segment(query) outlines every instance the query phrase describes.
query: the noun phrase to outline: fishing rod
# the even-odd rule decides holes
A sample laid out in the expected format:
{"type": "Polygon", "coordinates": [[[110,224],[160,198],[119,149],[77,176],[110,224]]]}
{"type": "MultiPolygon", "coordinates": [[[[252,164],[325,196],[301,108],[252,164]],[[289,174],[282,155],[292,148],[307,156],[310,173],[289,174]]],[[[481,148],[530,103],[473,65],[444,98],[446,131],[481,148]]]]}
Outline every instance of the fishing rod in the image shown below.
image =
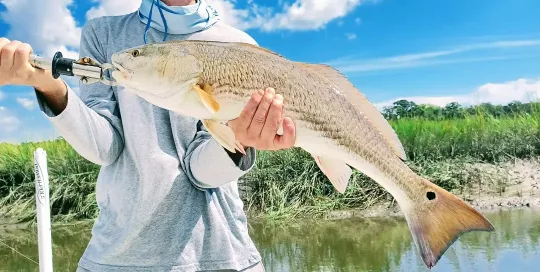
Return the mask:
{"type": "Polygon", "coordinates": [[[77,76],[85,84],[90,84],[100,82],[110,85],[115,85],[117,83],[105,77],[104,72],[109,69],[115,69],[111,64],[102,64],[88,57],[84,57],[77,60],[64,57],[61,52],[56,52],[52,58],[43,57],[38,55],[29,55],[29,63],[33,66],[40,69],[51,71],[54,78],[56,79],[62,75],[69,76],[77,76]]]}

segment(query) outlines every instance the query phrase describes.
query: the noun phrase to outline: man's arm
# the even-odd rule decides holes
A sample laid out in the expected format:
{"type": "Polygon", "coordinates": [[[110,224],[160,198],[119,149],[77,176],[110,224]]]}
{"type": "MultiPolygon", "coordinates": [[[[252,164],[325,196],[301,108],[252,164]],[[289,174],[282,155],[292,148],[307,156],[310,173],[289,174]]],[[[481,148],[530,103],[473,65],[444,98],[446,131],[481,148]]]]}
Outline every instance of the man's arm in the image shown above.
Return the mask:
{"type": "Polygon", "coordinates": [[[236,160],[232,158],[229,152],[225,149],[208,133],[203,124],[199,121],[197,125],[198,132],[186,151],[184,158],[183,157],[186,173],[191,180],[194,186],[200,189],[207,188],[215,188],[238,179],[250,170],[254,166],[256,157],[255,149],[250,147],[246,148],[246,155],[240,154],[236,160]]]}
{"type": "Polygon", "coordinates": [[[202,126],[200,121],[198,125],[198,132],[194,140],[188,148],[184,161],[188,175],[197,188],[215,188],[232,181],[236,180],[249,171],[255,165],[256,150],[276,150],[293,147],[295,139],[295,126],[290,118],[282,119],[283,100],[282,96],[276,93],[272,88],[254,93],[238,118],[228,123],[238,139],[245,148],[246,156],[238,152],[233,154],[224,149],[202,126]],[[283,135],[276,135],[280,124],[283,124],[283,135]]]}
{"type": "MultiPolygon", "coordinates": [[[[67,142],[69,142],[78,153],[90,161],[100,165],[108,165],[114,162],[119,156],[124,147],[123,138],[123,131],[119,112],[112,88],[101,83],[89,84],[80,84],[80,99],[69,86],[60,80],[52,81],[43,79],[35,84],[36,94],[40,108],[67,142]]],[[[83,29],[80,44],[80,57],[90,57],[102,63],[106,62],[106,57],[93,27],[93,21],[89,21],[83,29]]]]}

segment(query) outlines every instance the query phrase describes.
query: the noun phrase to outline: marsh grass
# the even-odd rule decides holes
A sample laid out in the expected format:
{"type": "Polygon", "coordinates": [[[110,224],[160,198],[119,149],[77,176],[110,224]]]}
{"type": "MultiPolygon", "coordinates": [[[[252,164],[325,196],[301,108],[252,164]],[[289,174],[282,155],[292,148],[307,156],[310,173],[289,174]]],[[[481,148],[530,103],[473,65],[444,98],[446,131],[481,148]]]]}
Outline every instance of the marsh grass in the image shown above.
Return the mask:
{"type": "MultiPolygon", "coordinates": [[[[413,170],[446,189],[460,193],[466,192],[472,188],[494,188],[502,193],[506,186],[504,177],[499,173],[483,175],[481,169],[469,166],[479,163],[495,164],[516,158],[536,157],[540,155],[540,111],[509,117],[496,118],[480,113],[459,119],[432,121],[415,118],[398,120],[390,122],[398,134],[407,152],[409,159],[407,163],[413,170]]],[[[337,193],[321,172],[309,154],[299,148],[275,152],[258,152],[258,161],[254,169],[240,180],[246,192],[243,196],[246,211],[253,217],[262,216],[270,218],[297,217],[316,217],[329,211],[350,208],[363,209],[383,200],[391,200],[390,195],[375,182],[355,170],[349,186],[344,194],[337,193]]],[[[39,143],[27,143],[19,145],[0,144],[0,220],[30,221],[35,220],[33,161],[33,152],[38,146],[47,151],[49,170],[53,221],[57,222],[96,218],[98,211],[95,202],[94,187],[99,167],[89,162],[76,153],[63,139],[39,143]]]]}
{"type": "Polygon", "coordinates": [[[35,191],[33,168],[33,153],[38,147],[42,148],[47,152],[50,187],[51,214],[54,215],[54,222],[66,222],[74,220],[93,218],[98,214],[94,190],[99,167],[89,162],[79,155],[63,140],[36,143],[25,143],[20,145],[0,144],[0,216],[18,222],[35,221],[36,212],[34,195],[35,191]]]}
{"type": "Polygon", "coordinates": [[[480,114],[467,116],[463,119],[452,119],[436,121],[417,119],[406,119],[390,122],[401,140],[410,159],[414,161],[423,160],[441,160],[468,157],[474,158],[486,162],[495,162],[507,159],[512,157],[523,158],[540,155],[540,131],[539,126],[540,110],[537,114],[498,118],[480,114]]]}

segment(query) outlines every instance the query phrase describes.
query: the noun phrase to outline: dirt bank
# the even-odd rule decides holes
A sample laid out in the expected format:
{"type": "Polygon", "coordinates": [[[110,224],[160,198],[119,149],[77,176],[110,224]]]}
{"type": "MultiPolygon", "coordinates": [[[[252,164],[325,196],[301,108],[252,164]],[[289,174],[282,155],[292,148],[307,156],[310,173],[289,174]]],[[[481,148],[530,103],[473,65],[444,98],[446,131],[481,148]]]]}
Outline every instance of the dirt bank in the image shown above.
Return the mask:
{"type": "MultiPolygon", "coordinates": [[[[517,160],[496,165],[492,164],[469,164],[465,166],[470,168],[463,171],[467,173],[473,173],[465,177],[476,182],[467,182],[472,186],[462,191],[453,191],[453,193],[469,203],[481,212],[488,212],[503,209],[524,208],[531,207],[540,208],[540,157],[535,159],[517,160]]],[[[395,202],[386,202],[377,204],[372,207],[365,210],[357,210],[335,211],[329,213],[326,217],[328,219],[338,219],[352,217],[381,217],[404,216],[395,202]]]]}
{"type": "MultiPolygon", "coordinates": [[[[540,158],[523,160],[516,160],[495,165],[486,163],[465,164],[459,176],[459,180],[470,186],[460,191],[453,191],[453,193],[463,199],[482,212],[494,211],[500,209],[508,209],[533,207],[540,208],[540,158]]],[[[360,210],[356,209],[333,211],[326,215],[326,219],[340,219],[354,217],[390,217],[394,216],[401,217],[402,213],[398,207],[396,202],[383,202],[375,205],[365,210],[360,210]]],[[[27,223],[21,224],[16,224],[4,216],[0,212],[0,229],[5,228],[15,228],[26,227],[27,223]]],[[[249,190],[242,190],[241,195],[249,194],[249,190]]],[[[94,220],[89,218],[88,223],[94,220]]],[[[461,163],[458,168],[461,168],[461,163]]]]}

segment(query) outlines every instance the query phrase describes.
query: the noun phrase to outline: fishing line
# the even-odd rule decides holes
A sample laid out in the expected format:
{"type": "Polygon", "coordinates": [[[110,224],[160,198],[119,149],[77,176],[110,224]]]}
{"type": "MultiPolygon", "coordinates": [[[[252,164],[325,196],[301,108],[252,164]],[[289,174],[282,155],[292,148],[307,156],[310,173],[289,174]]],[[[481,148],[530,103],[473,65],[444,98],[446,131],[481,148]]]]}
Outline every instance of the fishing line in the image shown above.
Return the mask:
{"type": "Polygon", "coordinates": [[[5,243],[0,239],[0,243],[4,245],[17,253],[31,261],[38,265],[39,265],[39,263],[29,257],[18,251],[16,249],[5,243]]]}

